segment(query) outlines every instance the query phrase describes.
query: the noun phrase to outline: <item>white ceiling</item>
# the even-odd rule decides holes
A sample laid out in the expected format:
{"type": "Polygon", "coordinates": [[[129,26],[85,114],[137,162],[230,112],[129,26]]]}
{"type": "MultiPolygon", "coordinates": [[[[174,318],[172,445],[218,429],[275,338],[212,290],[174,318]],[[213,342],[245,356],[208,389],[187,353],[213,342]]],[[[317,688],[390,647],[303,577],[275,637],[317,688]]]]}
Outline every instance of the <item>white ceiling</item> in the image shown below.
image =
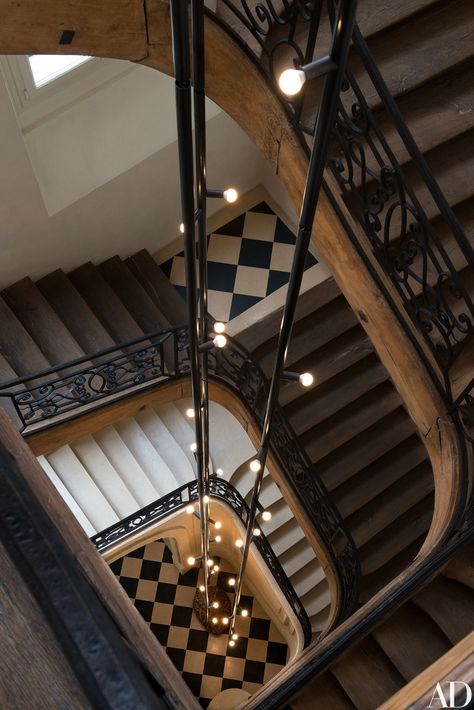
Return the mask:
{"type": "MultiPolygon", "coordinates": [[[[175,239],[179,222],[179,183],[172,80],[149,69],[137,68],[122,74],[86,95],[51,113],[27,128],[21,127],[4,80],[0,79],[0,289],[26,275],[37,278],[58,267],[69,270],[88,260],[97,262],[116,253],[124,257],[143,247],[154,252],[175,239]]],[[[290,212],[285,196],[275,177],[251,142],[235,123],[216,106],[208,104],[208,184],[213,187],[236,186],[242,193],[262,183],[286,211],[290,212]]],[[[223,206],[220,200],[211,200],[209,206],[211,214],[223,206]]]]}

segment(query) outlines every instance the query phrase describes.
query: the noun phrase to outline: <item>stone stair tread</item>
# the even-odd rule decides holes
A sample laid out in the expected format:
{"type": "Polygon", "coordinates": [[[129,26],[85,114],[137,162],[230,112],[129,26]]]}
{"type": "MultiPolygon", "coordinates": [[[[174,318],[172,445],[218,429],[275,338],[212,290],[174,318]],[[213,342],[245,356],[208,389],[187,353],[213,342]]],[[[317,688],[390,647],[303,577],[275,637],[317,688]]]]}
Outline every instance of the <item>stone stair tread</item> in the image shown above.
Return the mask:
{"type": "Polygon", "coordinates": [[[291,710],[310,710],[315,707],[316,698],[318,707],[334,710],[356,710],[356,707],[347,695],[336,679],[329,673],[325,673],[313,680],[297,695],[291,699],[291,710]]]}
{"type": "Polygon", "coordinates": [[[457,643],[474,629],[474,591],[463,584],[443,576],[439,576],[413,597],[414,603],[428,614],[444,633],[453,645],[457,643]]]}
{"type": "Polygon", "coordinates": [[[68,329],[84,352],[88,354],[113,346],[114,341],[85,301],[63,271],[59,269],[38,280],[35,284],[68,329]]]}
{"type": "Polygon", "coordinates": [[[0,297],[0,352],[3,356],[9,365],[20,377],[49,368],[51,364],[44,354],[4,299],[0,297]]]}
{"type": "Polygon", "coordinates": [[[158,308],[164,315],[169,323],[174,326],[185,324],[187,321],[187,311],[185,302],[176,289],[170,282],[152,256],[147,250],[143,249],[125,260],[126,264],[129,268],[158,308]]]}
{"type": "Polygon", "coordinates": [[[298,571],[302,567],[311,562],[314,558],[314,550],[305,538],[302,538],[280,555],[279,560],[285,571],[285,572],[289,578],[298,571]]]}
{"type": "Polygon", "coordinates": [[[59,365],[68,361],[84,356],[84,352],[67,328],[30,278],[26,277],[5,289],[3,295],[7,303],[36,343],[49,362],[53,365],[59,365]]]}
{"type": "Polygon", "coordinates": [[[118,343],[143,336],[143,331],[132,317],[122,302],[94,265],[88,262],[67,275],[73,284],[115,342],[118,343]]]}

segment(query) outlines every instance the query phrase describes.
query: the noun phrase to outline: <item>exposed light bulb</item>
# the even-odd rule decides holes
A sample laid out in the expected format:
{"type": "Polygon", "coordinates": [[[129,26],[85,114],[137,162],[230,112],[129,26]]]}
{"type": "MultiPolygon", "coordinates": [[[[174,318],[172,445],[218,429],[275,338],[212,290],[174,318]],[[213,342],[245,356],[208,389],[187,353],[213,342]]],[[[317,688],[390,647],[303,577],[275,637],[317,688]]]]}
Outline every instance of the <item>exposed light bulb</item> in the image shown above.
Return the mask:
{"type": "Polygon", "coordinates": [[[203,496],[203,502],[206,504],[208,504],[210,500],[209,496],[207,494],[203,496]]]}
{"type": "Polygon", "coordinates": [[[186,409],[186,416],[189,418],[194,418],[195,414],[194,410],[193,408],[190,408],[186,409]]]}
{"type": "Polygon", "coordinates": [[[214,540],[216,543],[220,543],[222,539],[220,535],[217,535],[214,539],[214,540]]]}
{"type": "Polygon", "coordinates": [[[233,633],[232,636],[232,640],[234,641],[238,640],[239,637],[237,633],[233,633]]]}
{"type": "Polygon", "coordinates": [[[294,96],[300,92],[306,80],[305,72],[300,69],[295,69],[291,68],[283,71],[280,75],[278,81],[280,89],[286,96],[294,96]]]}
{"type": "Polygon", "coordinates": [[[229,621],[229,618],[227,617],[223,617],[222,622],[224,625],[228,625],[229,621]]]}
{"type": "Polygon", "coordinates": [[[266,510],[262,512],[262,518],[264,521],[268,521],[271,519],[272,515],[270,511],[266,510]]]}
{"type": "Polygon", "coordinates": [[[254,528],[253,533],[254,536],[259,537],[261,534],[261,532],[259,528],[254,528]]]}
{"type": "Polygon", "coordinates": [[[229,646],[232,647],[236,646],[235,645],[235,641],[234,640],[230,640],[229,642],[229,646]]]}
{"type": "Polygon", "coordinates": [[[215,624],[219,623],[218,622],[218,618],[217,617],[213,617],[212,619],[212,623],[215,624]]]}
{"type": "Polygon", "coordinates": [[[260,471],[262,467],[262,466],[261,462],[257,459],[253,459],[249,464],[250,470],[256,473],[260,471]]]}
{"type": "Polygon", "coordinates": [[[202,592],[206,591],[205,590],[205,589],[204,585],[200,585],[199,587],[199,591],[202,592]]]}
{"type": "Polygon", "coordinates": [[[226,327],[225,323],[221,322],[217,321],[219,322],[215,322],[213,326],[213,330],[216,334],[220,334],[224,333],[226,327]]]}
{"type": "Polygon", "coordinates": [[[236,582],[236,579],[235,578],[231,578],[228,580],[228,584],[231,586],[235,586],[236,582]]]}
{"type": "Polygon", "coordinates": [[[238,192],[233,188],[229,188],[225,190],[224,191],[223,195],[225,200],[229,203],[233,203],[237,201],[238,197],[238,192]]]}
{"type": "Polygon", "coordinates": [[[220,569],[218,565],[214,565],[213,570],[213,572],[217,573],[219,570],[220,569]]]}
{"type": "Polygon", "coordinates": [[[185,227],[184,223],[180,223],[179,228],[180,233],[183,234],[184,234],[185,230],[185,227]]]}
{"type": "Polygon", "coordinates": [[[214,561],[212,559],[208,559],[207,561],[207,565],[208,567],[212,567],[214,565],[214,561]]]}
{"type": "Polygon", "coordinates": [[[242,548],[244,543],[243,544],[243,540],[239,538],[235,542],[235,546],[238,548],[242,548]]]}
{"type": "Polygon", "coordinates": [[[196,561],[196,560],[193,556],[189,556],[187,559],[188,564],[190,565],[194,565],[196,561]]]}
{"type": "Polygon", "coordinates": [[[241,612],[241,614],[243,617],[247,617],[248,615],[248,611],[247,609],[243,609],[241,612]]]}
{"type": "Polygon", "coordinates": [[[193,452],[193,453],[197,451],[197,444],[198,443],[194,442],[190,445],[189,449],[190,447],[191,452],[193,452]]]}
{"type": "Polygon", "coordinates": [[[219,334],[214,337],[213,342],[214,345],[219,348],[224,348],[227,343],[227,339],[224,334],[219,334]]]}
{"type": "Polygon", "coordinates": [[[313,384],[314,380],[314,378],[312,374],[308,372],[304,372],[306,373],[302,373],[299,377],[299,382],[305,387],[309,387],[313,384]]]}
{"type": "Polygon", "coordinates": [[[186,506],[185,511],[186,513],[190,515],[194,513],[195,512],[194,505],[190,504],[186,506]]]}
{"type": "Polygon", "coordinates": [[[214,524],[215,528],[217,529],[221,529],[222,525],[222,524],[220,521],[216,521],[214,524]]]}
{"type": "Polygon", "coordinates": [[[216,471],[217,476],[222,477],[224,473],[222,468],[217,468],[216,471]]]}
{"type": "Polygon", "coordinates": [[[219,602],[215,601],[212,603],[212,607],[216,609],[219,608],[219,602]]]}

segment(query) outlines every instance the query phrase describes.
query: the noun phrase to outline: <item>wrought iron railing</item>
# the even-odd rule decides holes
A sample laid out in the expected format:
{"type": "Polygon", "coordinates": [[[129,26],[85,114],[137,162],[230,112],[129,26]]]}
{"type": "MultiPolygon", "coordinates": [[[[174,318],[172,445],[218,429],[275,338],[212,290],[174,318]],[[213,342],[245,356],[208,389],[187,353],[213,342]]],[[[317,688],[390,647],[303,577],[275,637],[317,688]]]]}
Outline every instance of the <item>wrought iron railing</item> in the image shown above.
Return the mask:
{"type": "MultiPolygon", "coordinates": [[[[121,398],[189,376],[190,370],[186,327],[177,327],[164,331],[156,332],[40,372],[8,382],[0,387],[0,397],[9,397],[13,403],[20,421],[23,434],[27,437],[43,429],[80,417],[121,398]]],[[[273,454],[332,560],[340,587],[340,604],[336,622],[349,615],[357,603],[360,572],[356,548],[326,490],[281,409],[277,406],[271,444],[273,454]]],[[[223,349],[217,349],[209,354],[209,376],[211,380],[224,384],[244,403],[258,426],[262,427],[268,393],[268,382],[258,363],[232,338],[228,337],[228,345],[223,349]]]]}
{"type": "MultiPolygon", "coordinates": [[[[126,539],[130,536],[168,518],[171,514],[184,509],[187,504],[198,499],[197,481],[191,481],[101,532],[91,538],[99,551],[103,552],[112,546],[126,539]]],[[[305,646],[311,642],[312,632],[310,621],[303,605],[299,599],[280,563],[263,533],[253,539],[255,547],[271,573],[277,585],[292,609],[302,628],[305,646]]],[[[249,513],[248,505],[238,491],[230,483],[223,479],[211,478],[210,483],[210,493],[211,497],[223,502],[231,508],[245,527],[249,513]]]]}

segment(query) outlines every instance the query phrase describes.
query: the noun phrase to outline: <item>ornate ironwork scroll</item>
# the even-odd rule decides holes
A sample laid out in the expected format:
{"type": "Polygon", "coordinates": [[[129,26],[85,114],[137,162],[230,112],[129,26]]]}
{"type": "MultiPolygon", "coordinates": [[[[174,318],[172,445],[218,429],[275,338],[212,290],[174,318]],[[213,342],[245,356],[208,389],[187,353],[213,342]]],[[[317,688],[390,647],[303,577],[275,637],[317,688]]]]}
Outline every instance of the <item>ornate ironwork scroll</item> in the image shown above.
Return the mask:
{"type": "MultiPolygon", "coordinates": [[[[189,502],[198,499],[197,481],[191,481],[156,501],[91,538],[98,550],[102,552],[133,534],[167,518],[171,514],[183,509],[189,502]]],[[[280,563],[263,533],[258,537],[253,538],[255,546],[275,580],[278,587],[285,597],[291,607],[303,630],[305,646],[309,644],[312,634],[311,625],[307,614],[280,563]]],[[[245,526],[249,513],[249,508],[240,494],[230,483],[223,479],[211,478],[210,483],[210,496],[229,505],[245,526]]]]}

